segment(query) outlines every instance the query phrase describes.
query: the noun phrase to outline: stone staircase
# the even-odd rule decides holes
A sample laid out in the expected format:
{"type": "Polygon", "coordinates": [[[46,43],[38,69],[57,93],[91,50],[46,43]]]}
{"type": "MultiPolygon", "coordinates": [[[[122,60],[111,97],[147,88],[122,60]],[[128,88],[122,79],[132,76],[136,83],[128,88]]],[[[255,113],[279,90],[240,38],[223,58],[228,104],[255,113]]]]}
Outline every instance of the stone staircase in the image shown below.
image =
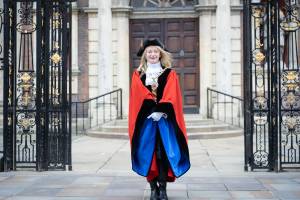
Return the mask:
{"type": "MultiPolygon", "coordinates": [[[[243,129],[226,124],[222,122],[211,119],[207,119],[203,118],[199,115],[191,114],[193,115],[185,115],[185,119],[187,131],[189,139],[206,139],[223,138],[230,137],[239,136],[243,134],[243,129]]],[[[105,124],[98,128],[87,131],[87,135],[93,137],[105,138],[109,138],[128,139],[128,127],[127,122],[128,124],[127,118],[122,120],[118,120],[105,124]]]]}

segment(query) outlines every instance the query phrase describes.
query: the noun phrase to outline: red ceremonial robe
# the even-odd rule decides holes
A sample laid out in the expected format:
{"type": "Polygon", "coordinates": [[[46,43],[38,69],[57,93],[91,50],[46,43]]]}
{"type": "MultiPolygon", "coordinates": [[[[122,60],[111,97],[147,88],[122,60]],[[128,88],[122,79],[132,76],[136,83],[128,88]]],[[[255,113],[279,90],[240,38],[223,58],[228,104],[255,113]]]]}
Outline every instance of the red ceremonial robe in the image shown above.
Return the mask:
{"type": "MultiPolygon", "coordinates": [[[[129,108],[129,135],[131,147],[131,156],[134,152],[139,138],[138,136],[141,130],[141,127],[143,123],[152,112],[163,112],[168,115],[168,119],[172,120],[174,126],[176,131],[176,137],[181,150],[181,154],[182,154],[189,158],[189,153],[187,143],[187,136],[185,124],[183,114],[182,102],[182,98],[181,94],[180,87],[177,75],[175,71],[171,69],[167,69],[159,76],[158,81],[159,85],[157,91],[157,103],[155,102],[155,98],[151,91],[150,86],[144,86],[145,75],[140,78],[140,72],[134,71],[132,78],[130,91],[129,108]]],[[[158,176],[158,169],[156,161],[156,156],[154,152],[151,165],[147,177],[148,181],[149,181],[158,176]]],[[[174,181],[175,177],[171,169],[169,167],[167,181],[174,181]]]]}

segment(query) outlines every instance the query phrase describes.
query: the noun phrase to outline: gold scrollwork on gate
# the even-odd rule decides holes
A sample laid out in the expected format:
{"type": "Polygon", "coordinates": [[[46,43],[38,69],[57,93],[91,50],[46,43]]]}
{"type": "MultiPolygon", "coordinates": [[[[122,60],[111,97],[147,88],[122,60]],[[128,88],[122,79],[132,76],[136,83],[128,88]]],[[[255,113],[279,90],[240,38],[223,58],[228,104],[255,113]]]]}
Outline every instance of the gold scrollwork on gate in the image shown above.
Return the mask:
{"type": "Polygon", "coordinates": [[[300,122],[299,120],[299,116],[287,116],[283,117],[283,125],[284,125],[290,130],[288,131],[293,131],[300,122]]]}
{"type": "Polygon", "coordinates": [[[60,15],[60,13],[58,12],[54,12],[53,15],[55,19],[59,19],[60,15]]]}
{"type": "Polygon", "coordinates": [[[59,29],[60,28],[60,24],[61,24],[59,20],[54,20],[53,23],[53,28],[55,29],[59,29]]]}
{"type": "Polygon", "coordinates": [[[55,53],[51,56],[51,60],[55,63],[53,64],[58,64],[61,60],[61,56],[57,53],[55,53]]]}
{"type": "Polygon", "coordinates": [[[59,126],[60,120],[58,118],[54,118],[53,121],[53,125],[55,126],[59,126]]]}
{"type": "Polygon", "coordinates": [[[265,55],[261,52],[257,51],[258,52],[255,52],[254,56],[256,64],[257,63],[262,63],[265,59],[265,55]]]}
{"type": "Polygon", "coordinates": [[[32,84],[33,79],[32,75],[28,74],[30,73],[25,72],[20,74],[20,81],[21,81],[19,85],[22,91],[21,100],[23,105],[26,107],[28,106],[33,98],[31,97],[32,93],[31,89],[33,86],[33,82],[32,84]]]}
{"type": "Polygon", "coordinates": [[[54,45],[54,49],[59,50],[60,47],[58,42],[55,42],[54,45]]]}
{"type": "Polygon", "coordinates": [[[290,9],[290,12],[287,12],[287,16],[286,14],[282,20],[281,19],[280,25],[281,29],[287,32],[291,32],[296,31],[298,30],[300,26],[300,22],[298,18],[298,12],[296,7],[292,7],[288,9],[290,9]]]}
{"type": "Polygon", "coordinates": [[[10,117],[8,117],[8,124],[9,126],[12,125],[12,118],[10,117]]]}
{"type": "Polygon", "coordinates": [[[295,19],[290,20],[292,21],[287,21],[287,19],[284,20],[286,21],[281,22],[280,25],[281,29],[283,29],[283,30],[288,32],[291,31],[297,31],[295,30],[299,29],[300,25],[299,21],[295,19]]]}
{"type": "Polygon", "coordinates": [[[282,85],[287,88],[287,90],[292,92],[298,89],[299,89],[299,83],[300,85],[299,78],[299,72],[297,71],[287,71],[282,74],[282,85]]]}
{"type": "Polygon", "coordinates": [[[60,94],[58,89],[56,88],[52,88],[53,103],[55,105],[59,105],[60,104],[59,99],[60,94]]]}
{"type": "Polygon", "coordinates": [[[260,18],[265,15],[265,9],[263,7],[259,7],[257,6],[253,8],[252,11],[252,15],[257,18],[260,18]]]}
{"type": "Polygon", "coordinates": [[[256,48],[260,48],[264,46],[264,44],[259,41],[261,40],[257,39],[256,40],[256,48]]]}
{"type": "Polygon", "coordinates": [[[296,96],[292,93],[290,93],[288,94],[286,99],[288,104],[291,105],[293,105],[296,101],[296,96]]]}
{"type": "Polygon", "coordinates": [[[257,96],[259,97],[255,97],[254,100],[254,107],[258,109],[265,109],[267,106],[267,100],[266,98],[262,96],[257,96]]]}
{"type": "Polygon", "coordinates": [[[35,122],[35,119],[34,118],[30,118],[29,116],[22,118],[18,120],[18,125],[22,127],[23,130],[30,130],[30,128],[34,126],[35,122]]]}
{"type": "Polygon", "coordinates": [[[256,113],[254,116],[254,121],[256,125],[260,125],[261,126],[266,124],[267,123],[267,119],[268,119],[266,114],[264,113],[256,113]]]}
{"type": "Polygon", "coordinates": [[[8,105],[11,106],[12,104],[12,100],[11,102],[12,97],[11,99],[12,95],[12,91],[11,87],[9,87],[8,94],[8,105]]]}
{"type": "Polygon", "coordinates": [[[31,77],[28,73],[23,73],[22,77],[21,75],[21,80],[26,83],[28,83],[30,81],[31,77]]]}
{"type": "Polygon", "coordinates": [[[264,74],[264,72],[263,67],[262,67],[258,65],[256,68],[256,76],[263,76],[264,74]]]}

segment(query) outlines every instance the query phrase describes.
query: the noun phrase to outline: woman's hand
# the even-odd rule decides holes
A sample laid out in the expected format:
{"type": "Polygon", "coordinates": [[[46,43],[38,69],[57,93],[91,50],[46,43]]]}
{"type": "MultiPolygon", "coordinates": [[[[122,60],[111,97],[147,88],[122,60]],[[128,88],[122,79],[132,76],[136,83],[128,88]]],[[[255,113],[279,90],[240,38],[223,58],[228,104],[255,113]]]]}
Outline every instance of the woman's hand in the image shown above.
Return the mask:
{"type": "Polygon", "coordinates": [[[155,121],[159,121],[161,118],[162,117],[167,118],[167,114],[166,114],[162,112],[154,112],[146,118],[149,118],[147,119],[152,118],[154,122],[155,121]]]}

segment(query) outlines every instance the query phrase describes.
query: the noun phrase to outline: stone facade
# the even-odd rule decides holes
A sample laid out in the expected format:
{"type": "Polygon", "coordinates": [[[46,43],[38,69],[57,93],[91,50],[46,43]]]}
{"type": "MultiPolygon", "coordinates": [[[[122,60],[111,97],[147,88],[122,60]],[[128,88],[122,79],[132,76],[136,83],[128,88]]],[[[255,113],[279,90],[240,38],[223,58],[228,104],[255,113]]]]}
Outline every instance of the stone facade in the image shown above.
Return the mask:
{"type": "MultiPolygon", "coordinates": [[[[198,5],[195,5],[193,10],[171,11],[167,9],[161,10],[154,10],[150,12],[133,9],[129,4],[130,0],[108,0],[104,1],[92,0],[80,0],[74,3],[73,20],[73,40],[72,44],[73,80],[73,95],[80,100],[85,100],[102,94],[118,88],[123,88],[123,111],[125,118],[128,113],[128,104],[130,77],[129,54],[129,26],[130,19],[165,18],[186,18],[190,17],[199,18],[199,67],[200,71],[199,75],[200,113],[205,116],[206,114],[206,101],[207,97],[206,90],[208,87],[224,91],[236,96],[242,96],[242,34],[241,30],[242,24],[242,1],[238,0],[225,1],[221,0],[201,0],[198,5]]],[[[0,83],[0,90],[2,86],[0,83]]]]}
{"type": "MultiPolygon", "coordinates": [[[[194,11],[169,12],[166,10],[149,12],[136,10],[129,6],[129,0],[109,0],[104,2],[95,0],[89,0],[89,4],[78,8],[83,12],[88,14],[88,66],[85,66],[89,72],[88,82],[89,86],[89,98],[94,97],[108,91],[119,88],[123,88],[123,107],[125,117],[128,113],[128,103],[130,78],[129,69],[129,19],[156,18],[174,18],[199,17],[199,39],[200,81],[200,113],[206,116],[206,91],[207,87],[217,89],[231,94],[237,96],[242,96],[242,39],[241,25],[242,5],[240,0],[222,1],[224,0],[202,0],[194,7],[194,11]]],[[[77,30],[84,29],[80,27],[77,30]]]]}

